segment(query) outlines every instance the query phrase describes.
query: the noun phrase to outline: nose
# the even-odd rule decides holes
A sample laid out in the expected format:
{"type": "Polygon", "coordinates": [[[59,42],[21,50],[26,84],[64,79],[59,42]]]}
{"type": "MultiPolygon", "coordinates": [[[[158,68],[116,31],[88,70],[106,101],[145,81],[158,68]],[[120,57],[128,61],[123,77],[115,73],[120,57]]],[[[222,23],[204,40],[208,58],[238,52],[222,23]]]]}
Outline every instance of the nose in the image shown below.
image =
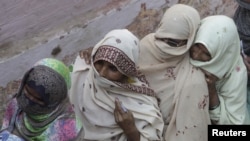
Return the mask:
{"type": "Polygon", "coordinates": [[[193,60],[194,59],[195,60],[199,58],[199,53],[200,55],[201,51],[197,46],[193,46],[190,50],[190,54],[193,60]]]}
{"type": "Polygon", "coordinates": [[[105,77],[106,75],[106,68],[107,67],[104,66],[100,67],[98,71],[100,76],[105,77]]]}

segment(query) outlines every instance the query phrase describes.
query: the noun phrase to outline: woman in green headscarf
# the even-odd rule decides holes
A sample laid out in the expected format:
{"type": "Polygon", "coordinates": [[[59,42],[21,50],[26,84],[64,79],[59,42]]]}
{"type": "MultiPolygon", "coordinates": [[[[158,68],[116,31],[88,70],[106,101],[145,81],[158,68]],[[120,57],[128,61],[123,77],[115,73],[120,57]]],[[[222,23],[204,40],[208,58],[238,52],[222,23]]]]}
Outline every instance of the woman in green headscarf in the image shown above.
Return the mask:
{"type": "Polygon", "coordinates": [[[54,59],[50,58],[46,58],[37,62],[31,69],[27,71],[23,78],[18,92],[10,102],[6,110],[5,116],[3,121],[1,137],[5,140],[10,140],[12,138],[17,136],[25,140],[52,141],[66,141],[75,139],[79,132],[81,128],[76,119],[68,98],[68,90],[70,87],[70,76],[69,69],[61,61],[54,59]]]}

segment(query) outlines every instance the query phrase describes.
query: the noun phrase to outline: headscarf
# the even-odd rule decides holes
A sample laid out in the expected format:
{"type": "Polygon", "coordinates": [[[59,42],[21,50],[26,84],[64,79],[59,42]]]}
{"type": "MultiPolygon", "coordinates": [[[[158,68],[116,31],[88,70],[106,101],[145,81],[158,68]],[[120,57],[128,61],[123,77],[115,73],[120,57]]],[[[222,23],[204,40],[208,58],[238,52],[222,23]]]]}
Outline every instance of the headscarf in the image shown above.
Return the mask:
{"type": "Polygon", "coordinates": [[[73,111],[70,111],[71,106],[67,97],[68,95],[68,88],[70,88],[70,76],[68,67],[64,65],[61,61],[54,59],[50,58],[46,58],[39,61],[29,70],[25,74],[22,80],[21,85],[18,92],[16,96],[16,101],[11,102],[9,108],[15,111],[9,123],[8,128],[10,132],[18,132],[21,136],[27,140],[42,140],[46,141],[55,138],[54,140],[67,140],[72,139],[77,136],[80,129],[76,129],[76,123],[73,111]],[[25,95],[23,90],[25,85],[27,85],[38,93],[45,105],[41,105],[31,100],[25,95]],[[72,131],[67,131],[68,136],[62,135],[66,133],[61,133],[62,130],[56,129],[58,125],[57,121],[62,117],[65,123],[60,126],[60,128],[65,130],[65,126],[72,131]],[[16,106],[17,103],[18,107],[17,110],[14,110],[16,106]]]}
{"type": "Polygon", "coordinates": [[[240,38],[242,41],[243,45],[243,49],[245,53],[249,56],[250,56],[250,23],[250,3],[245,2],[242,0],[236,0],[239,5],[235,12],[234,17],[234,21],[237,26],[238,31],[240,38]]]}
{"type": "Polygon", "coordinates": [[[246,9],[250,10],[250,6],[248,2],[245,2],[245,0],[236,0],[239,6],[246,9]]]}
{"type": "Polygon", "coordinates": [[[247,72],[244,63],[240,54],[240,41],[236,26],[233,20],[227,16],[221,15],[217,15],[215,16],[210,16],[203,19],[195,40],[195,43],[201,43],[206,47],[212,58],[210,61],[203,62],[191,59],[191,63],[196,66],[201,68],[213,74],[219,78],[219,80],[216,84],[221,106],[215,110],[210,111],[212,120],[218,121],[217,124],[242,124],[249,123],[248,115],[246,110],[247,82],[247,72]]]}
{"type": "Polygon", "coordinates": [[[149,81],[150,86],[154,89],[157,95],[161,99],[160,108],[164,118],[165,127],[164,136],[164,140],[171,141],[179,141],[196,140],[203,141],[207,140],[207,126],[210,122],[208,111],[208,90],[204,75],[200,70],[192,66],[189,61],[189,54],[188,52],[193,42],[195,35],[200,23],[200,17],[198,11],[191,7],[183,4],[176,4],[166,10],[156,32],[148,35],[143,38],[140,43],[139,68],[146,76],[149,81]],[[187,44],[179,47],[172,47],[164,42],[155,39],[158,38],[187,39],[187,44]]]}
{"type": "Polygon", "coordinates": [[[69,87],[69,79],[65,79],[65,78],[69,78],[69,71],[67,67],[63,64],[57,60],[51,59],[44,59],[37,63],[29,72],[27,79],[24,79],[21,81],[37,92],[42,100],[42,101],[46,102],[44,106],[42,106],[37,103],[35,103],[30,100],[24,95],[23,90],[21,90],[17,97],[18,103],[21,109],[27,113],[33,115],[48,114],[55,110],[58,105],[67,97],[67,83],[69,87]],[[64,77],[60,74],[67,74],[68,75],[64,77]],[[57,73],[61,71],[61,73],[57,73]]]}
{"type": "Polygon", "coordinates": [[[82,138],[89,140],[107,140],[109,139],[123,141],[127,140],[127,138],[123,131],[115,121],[114,116],[115,102],[115,98],[119,98],[125,107],[132,112],[135,120],[135,124],[141,135],[141,140],[160,140],[162,135],[163,123],[157,100],[154,91],[149,87],[144,75],[141,74],[137,69],[137,61],[139,53],[138,40],[131,32],[126,29],[115,29],[106,34],[104,38],[95,45],[92,52],[92,62],[91,66],[87,66],[84,60],[77,58],[73,68],[72,79],[72,87],[70,91],[70,99],[74,106],[76,114],[82,121],[84,128],[82,138]],[[93,63],[99,60],[104,60],[109,62],[116,66],[119,71],[128,77],[129,81],[126,83],[111,81],[100,76],[96,70],[93,63]]]}

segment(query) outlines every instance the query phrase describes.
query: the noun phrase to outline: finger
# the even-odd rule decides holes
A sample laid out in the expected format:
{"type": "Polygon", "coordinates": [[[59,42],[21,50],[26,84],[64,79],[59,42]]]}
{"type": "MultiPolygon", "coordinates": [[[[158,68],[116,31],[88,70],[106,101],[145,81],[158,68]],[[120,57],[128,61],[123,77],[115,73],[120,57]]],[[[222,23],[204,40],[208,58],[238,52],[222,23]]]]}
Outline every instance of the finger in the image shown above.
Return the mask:
{"type": "Polygon", "coordinates": [[[210,83],[210,79],[206,78],[206,82],[209,84],[210,83]]]}
{"type": "Polygon", "coordinates": [[[128,111],[123,105],[121,101],[117,98],[116,97],[115,103],[117,110],[122,114],[126,113],[128,111]]]}
{"type": "Polygon", "coordinates": [[[125,106],[124,106],[122,102],[121,101],[120,105],[123,112],[127,113],[128,111],[125,106]]]}
{"type": "Polygon", "coordinates": [[[114,116],[116,124],[117,122],[118,124],[119,120],[118,112],[114,111],[114,116]]]}
{"type": "Polygon", "coordinates": [[[79,51],[79,55],[81,59],[83,59],[83,55],[82,51],[79,51]]]}
{"type": "Polygon", "coordinates": [[[83,54],[84,59],[87,64],[90,64],[89,58],[88,54],[84,53],[86,54],[83,54]]]}
{"type": "Polygon", "coordinates": [[[206,74],[205,75],[209,77],[210,75],[211,77],[211,73],[207,72],[209,71],[204,70],[202,71],[206,74]]]}
{"type": "Polygon", "coordinates": [[[115,107],[119,113],[121,111],[121,107],[120,102],[118,98],[116,98],[115,101],[115,107]]]}
{"type": "Polygon", "coordinates": [[[114,114],[115,119],[116,123],[119,123],[123,121],[123,116],[117,111],[115,111],[114,114]]]}

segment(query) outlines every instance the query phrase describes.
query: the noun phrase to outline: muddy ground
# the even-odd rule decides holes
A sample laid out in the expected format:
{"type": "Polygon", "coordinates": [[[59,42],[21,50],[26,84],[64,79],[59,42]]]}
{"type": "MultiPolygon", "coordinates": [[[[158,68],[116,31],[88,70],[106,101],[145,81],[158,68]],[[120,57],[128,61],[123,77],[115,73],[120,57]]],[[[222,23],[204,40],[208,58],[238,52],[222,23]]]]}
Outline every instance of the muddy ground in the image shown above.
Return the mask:
{"type": "MultiPolygon", "coordinates": [[[[182,3],[190,5],[196,8],[200,13],[202,18],[203,18],[209,15],[213,15],[218,14],[227,15],[232,17],[237,6],[236,1],[220,0],[209,0],[205,1],[199,0],[165,0],[165,4],[163,4],[161,8],[155,9],[148,8],[147,4],[142,3],[138,10],[139,12],[135,19],[129,24],[125,26],[140,38],[141,38],[147,34],[153,32],[156,28],[162,15],[167,8],[176,3],[182,3]]],[[[29,49],[28,45],[32,47],[35,43],[34,40],[28,40],[27,36],[28,37],[34,36],[39,37],[39,42],[46,45],[50,41],[43,36],[49,37],[51,33],[50,30],[46,32],[39,31],[37,32],[33,31],[26,35],[28,36],[23,35],[21,36],[21,32],[17,34],[20,34],[16,40],[19,41],[15,44],[12,42],[4,42],[7,40],[2,40],[0,33],[0,56],[1,58],[0,63],[24,51],[29,49]]],[[[17,90],[19,86],[21,75],[19,78],[6,82],[5,81],[6,85],[0,87],[0,121],[2,121],[3,112],[5,108],[6,104],[8,100],[17,90]]],[[[121,3],[117,0],[110,0],[106,5],[102,7],[102,13],[108,13],[111,9],[115,9],[119,11],[121,7],[126,5],[126,1],[123,3],[121,3]]],[[[60,28],[56,29],[58,31],[63,29],[65,31],[70,29],[66,27],[71,27],[71,29],[75,27],[79,27],[84,28],[85,24],[81,24],[84,22],[68,22],[60,26],[60,28]]],[[[61,56],[61,60],[65,62],[67,65],[71,63],[77,55],[78,51],[77,51],[64,55],[66,56],[61,56]]],[[[90,13],[88,17],[92,18],[96,16],[99,10],[86,10],[90,13]]],[[[57,46],[57,49],[53,50],[50,50],[49,54],[53,55],[54,54],[60,53],[60,46],[57,46]]],[[[61,35],[58,39],[63,39],[65,35],[61,35]]],[[[3,74],[9,72],[0,72],[3,74]]],[[[91,45],[86,45],[85,48],[91,45]]],[[[80,4],[79,7],[74,8],[80,8],[81,6],[80,4]]],[[[89,1],[90,5],[92,0],[89,1]]],[[[0,26],[0,32],[1,30],[1,24],[0,26]]]]}

